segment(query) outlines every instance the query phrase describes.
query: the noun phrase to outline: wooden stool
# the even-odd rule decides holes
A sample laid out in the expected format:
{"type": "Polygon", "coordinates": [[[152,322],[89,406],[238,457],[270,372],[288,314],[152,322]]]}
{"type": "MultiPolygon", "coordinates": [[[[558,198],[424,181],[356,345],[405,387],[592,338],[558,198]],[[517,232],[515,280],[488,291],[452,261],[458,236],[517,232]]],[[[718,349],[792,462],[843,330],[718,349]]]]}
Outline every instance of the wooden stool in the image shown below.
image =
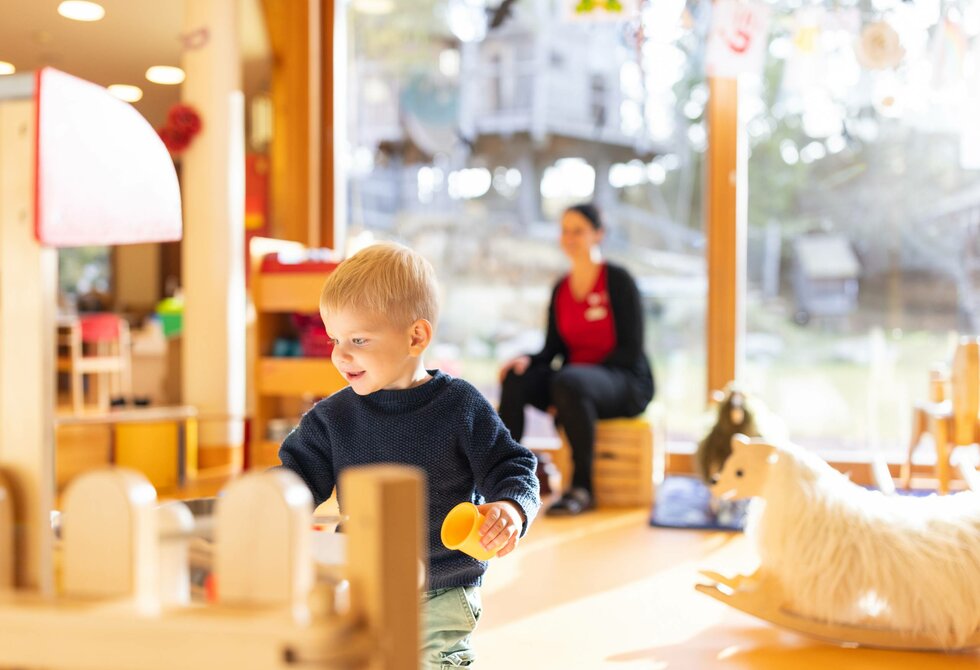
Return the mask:
{"type": "MultiPolygon", "coordinates": [[[[593,491],[596,507],[639,507],[652,505],[654,490],[654,425],[644,417],[599,420],[596,425],[593,467],[593,491]]],[[[563,431],[559,431],[563,445],[554,456],[555,463],[562,475],[563,486],[567,488],[573,472],[571,449],[563,431]]]]}

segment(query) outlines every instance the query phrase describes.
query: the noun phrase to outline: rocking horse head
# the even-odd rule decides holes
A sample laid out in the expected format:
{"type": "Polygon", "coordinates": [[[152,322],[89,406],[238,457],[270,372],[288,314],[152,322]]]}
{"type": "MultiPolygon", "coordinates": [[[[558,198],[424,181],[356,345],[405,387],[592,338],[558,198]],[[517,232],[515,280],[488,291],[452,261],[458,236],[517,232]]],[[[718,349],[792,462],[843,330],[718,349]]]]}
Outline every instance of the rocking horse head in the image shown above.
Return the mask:
{"type": "Polygon", "coordinates": [[[753,441],[740,433],[732,437],[732,453],[725,462],[721,472],[712,477],[711,491],[714,496],[725,499],[737,499],[753,497],[761,495],[774,465],[778,458],[778,451],[774,446],[761,441],[753,441]]]}

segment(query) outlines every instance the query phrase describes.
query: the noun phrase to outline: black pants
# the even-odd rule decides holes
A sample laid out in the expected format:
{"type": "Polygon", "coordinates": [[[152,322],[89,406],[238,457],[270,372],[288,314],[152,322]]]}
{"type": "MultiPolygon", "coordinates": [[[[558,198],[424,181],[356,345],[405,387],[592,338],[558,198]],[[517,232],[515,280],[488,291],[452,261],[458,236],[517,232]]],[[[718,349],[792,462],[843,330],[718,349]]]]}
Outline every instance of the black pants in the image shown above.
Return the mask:
{"type": "Polygon", "coordinates": [[[518,442],[523,438],[525,405],[531,405],[543,411],[553,406],[557,413],[556,420],[563,428],[571,447],[574,466],[572,486],[592,491],[592,466],[594,453],[595,425],[598,419],[634,416],[643,411],[644,407],[637,407],[630,376],[626,371],[597,365],[569,364],[556,371],[547,365],[530,366],[522,376],[510,371],[503,382],[499,412],[501,419],[518,442]]]}

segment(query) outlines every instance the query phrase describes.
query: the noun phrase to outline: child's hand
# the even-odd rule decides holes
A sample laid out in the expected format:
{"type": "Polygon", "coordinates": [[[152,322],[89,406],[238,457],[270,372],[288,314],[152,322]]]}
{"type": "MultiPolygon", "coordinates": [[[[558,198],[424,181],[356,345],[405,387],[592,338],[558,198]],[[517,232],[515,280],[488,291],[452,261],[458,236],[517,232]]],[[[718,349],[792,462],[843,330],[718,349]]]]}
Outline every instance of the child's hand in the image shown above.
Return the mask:
{"type": "Polygon", "coordinates": [[[502,557],[513,551],[516,547],[523,524],[523,514],[517,504],[507,500],[503,500],[477,506],[478,510],[485,516],[485,520],[479,531],[483,547],[492,551],[500,546],[497,556],[502,557]]]}

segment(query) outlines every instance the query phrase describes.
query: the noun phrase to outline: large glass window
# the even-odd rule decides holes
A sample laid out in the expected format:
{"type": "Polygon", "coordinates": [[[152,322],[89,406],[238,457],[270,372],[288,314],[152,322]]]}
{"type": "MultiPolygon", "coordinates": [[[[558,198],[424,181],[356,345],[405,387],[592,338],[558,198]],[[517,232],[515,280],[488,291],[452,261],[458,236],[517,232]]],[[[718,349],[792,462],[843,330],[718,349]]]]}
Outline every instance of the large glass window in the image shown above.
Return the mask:
{"type": "MultiPolygon", "coordinates": [[[[350,15],[350,228],[354,241],[381,236],[406,240],[435,262],[447,294],[435,361],[495,395],[497,362],[540,345],[550,285],[564,270],[555,221],[563,207],[582,200],[596,200],[611,223],[606,255],[633,270],[643,290],[648,342],[671,440],[693,442],[703,434],[705,277],[701,198],[703,158],[706,147],[704,58],[713,2],[643,2],[641,17],[618,23],[566,21],[566,2],[485,3],[480,0],[439,0],[377,17],[353,5],[350,15]]],[[[744,383],[781,417],[798,443],[827,452],[876,450],[895,456],[907,443],[912,402],[926,398],[928,367],[948,358],[956,333],[976,332],[980,318],[976,267],[980,267],[980,142],[977,37],[980,32],[980,2],[843,0],[824,3],[766,2],[770,12],[763,71],[741,79],[741,118],[750,149],[747,321],[744,383]]]]}
{"type": "Polygon", "coordinates": [[[109,309],[111,305],[112,256],[110,248],[94,246],[58,250],[59,288],[59,301],[66,312],[82,311],[101,311],[109,309]]]}
{"type": "MultiPolygon", "coordinates": [[[[625,265],[637,278],[643,295],[647,344],[672,440],[698,439],[704,402],[704,317],[706,284],[700,216],[700,154],[704,149],[704,132],[689,131],[690,119],[699,116],[706,92],[690,53],[699,49],[697,36],[683,23],[684,1],[647,3],[642,17],[619,23],[567,21],[567,2],[482,3],[478,0],[446,0],[403,7],[391,2],[385,15],[370,14],[365,3],[352,3],[348,19],[349,38],[348,109],[349,238],[354,246],[375,238],[394,238],[410,244],[434,262],[444,290],[444,308],[431,362],[474,383],[493,399],[498,395],[497,368],[505,358],[541,347],[551,285],[567,270],[558,245],[558,216],[567,205],[595,200],[610,225],[604,250],[608,259],[625,265]]],[[[543,416],[528,431],[549,429],[543,416]]]]}
{"type": "Polygon", "coordinates": [[[873,1],[793,8],[787,3],[775,6],[764,77],[743,87],[749,145],[749,266],[747,380],[786,422],[795,440],[809,447],[854,452],[872,450],[897,458],[908,444],[912,402],[926,399],[930,364],[949,359],[956,332],[976,333],[978,322],[977,282],[980,185],[973,133],[976,123],[975,63],[966,49],[980,31],[979,3],[873,1]]]}

